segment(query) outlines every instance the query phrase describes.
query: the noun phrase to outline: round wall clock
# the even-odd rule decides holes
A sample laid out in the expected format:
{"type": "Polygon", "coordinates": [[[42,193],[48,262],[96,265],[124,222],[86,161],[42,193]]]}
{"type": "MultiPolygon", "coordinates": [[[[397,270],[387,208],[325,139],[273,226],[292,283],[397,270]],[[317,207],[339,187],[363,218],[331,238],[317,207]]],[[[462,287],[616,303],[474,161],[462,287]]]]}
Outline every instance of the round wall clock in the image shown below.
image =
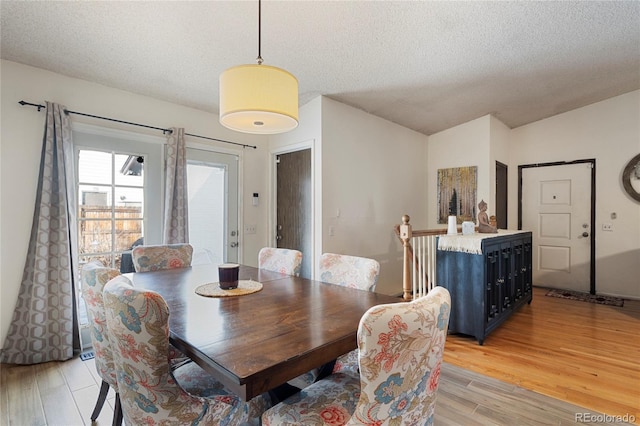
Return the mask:
{"type": "Polygon", "coordinates": [[[625,167],[623,171],[622,178],[622,183],[625,190],[635,201],[640,202],[640,192],[637,191],[632,184],[632,180],[640,180],[640,154],[638,154],[629,161],[625,167]]]}

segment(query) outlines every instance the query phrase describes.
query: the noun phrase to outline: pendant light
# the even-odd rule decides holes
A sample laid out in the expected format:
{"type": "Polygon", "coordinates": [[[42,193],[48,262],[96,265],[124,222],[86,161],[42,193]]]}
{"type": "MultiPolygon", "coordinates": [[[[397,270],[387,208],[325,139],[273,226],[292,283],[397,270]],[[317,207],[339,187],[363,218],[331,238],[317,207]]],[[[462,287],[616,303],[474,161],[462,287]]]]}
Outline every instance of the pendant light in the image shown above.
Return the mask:
{"type": "Polygon", "coordinates": [[[220,123],[227,128],[241,132],[257,134],[273,134],[286,132],[298,127],[298,81],[291,73],[279,68],[262,64],[263,60],[261,56],[261,0],[258,0],[258,51],[257,64],[250,64],[235,66],[224,71],[219,77],[220,107],[220,123]]]}

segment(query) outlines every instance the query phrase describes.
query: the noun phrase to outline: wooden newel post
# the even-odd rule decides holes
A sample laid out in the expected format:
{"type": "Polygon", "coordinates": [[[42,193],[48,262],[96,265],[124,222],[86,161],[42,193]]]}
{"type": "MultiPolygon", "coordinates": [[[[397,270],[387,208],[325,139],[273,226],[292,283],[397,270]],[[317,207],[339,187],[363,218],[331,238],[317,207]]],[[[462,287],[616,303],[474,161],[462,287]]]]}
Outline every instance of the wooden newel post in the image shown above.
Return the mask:
{"type": "Polygon", "coordinates": [[[412,229],[409,223],[410,217],[407,215],[403,215],[402,219],[402,223],[399,228],[399,236],[403,244],[404,253],[403,276],[403,300],[412,300],[412,293],[411,272],[412,260],[410,254],[410,242],[412,233],[412,229]]]}

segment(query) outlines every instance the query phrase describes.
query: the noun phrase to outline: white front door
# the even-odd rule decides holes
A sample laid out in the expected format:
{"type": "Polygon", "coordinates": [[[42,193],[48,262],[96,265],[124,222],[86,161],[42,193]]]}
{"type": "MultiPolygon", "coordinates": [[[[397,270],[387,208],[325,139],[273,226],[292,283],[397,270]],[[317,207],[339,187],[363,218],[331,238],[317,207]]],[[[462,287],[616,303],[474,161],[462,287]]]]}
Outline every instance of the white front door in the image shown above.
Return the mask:
{"type": "Polygon", "coordinates": [[[576,163],[522,168],[522,229],[533,231],[533,284],[538,286],[586,292],[590,292],[591,248],[591,179],[592,167],[591,163],[576,163]]]}

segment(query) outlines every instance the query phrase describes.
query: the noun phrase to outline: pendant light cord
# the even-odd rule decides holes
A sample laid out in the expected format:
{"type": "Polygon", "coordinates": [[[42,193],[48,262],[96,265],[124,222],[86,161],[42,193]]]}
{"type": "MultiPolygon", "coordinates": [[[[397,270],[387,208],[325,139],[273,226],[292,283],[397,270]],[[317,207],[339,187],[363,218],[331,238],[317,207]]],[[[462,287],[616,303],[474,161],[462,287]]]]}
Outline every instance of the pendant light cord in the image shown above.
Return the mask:
{"type": "Polygon", "coordinates": [[[258,0],[258,53],[257,62],[260,66],[263,62],[263,60],[261,56],[261,0],[258,0]]]}

